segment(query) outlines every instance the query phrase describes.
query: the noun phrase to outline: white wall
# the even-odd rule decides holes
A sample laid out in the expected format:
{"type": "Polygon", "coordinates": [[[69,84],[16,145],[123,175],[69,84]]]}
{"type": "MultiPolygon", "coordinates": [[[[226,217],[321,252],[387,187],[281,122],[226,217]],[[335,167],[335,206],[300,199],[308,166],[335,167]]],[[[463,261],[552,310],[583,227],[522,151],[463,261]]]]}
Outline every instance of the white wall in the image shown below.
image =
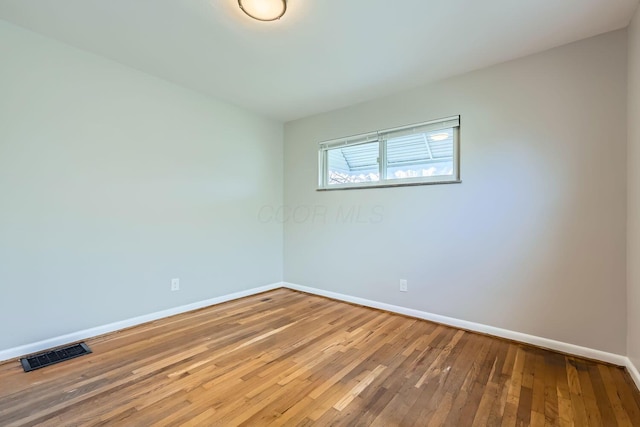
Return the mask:
{"type": "Polygon", "coordinates": [[[282,203],[282,125],[93,55],[69,47],[0,21],[0,350],[282,280],[282,225],[258,221],[260,206],[282,203]],[[171,277],[180,277],[183,291],[171,293],[169,289],[171,277]]]}
{"type": "Polygon", "coordinates": [[[626,31],[618,31],[381,99],[285,124],[285,212],[285,263],[285,281],[526,333],[619,354],[626,354],[626,243],[626,31]],[[317,179],[317,143],[326,139],[461,114],[462,184],[322,192],[315,191],[317,179]],[[399,293],[397,282],[408,278],[409,293],[399,293]]]}
{"type": "Polygon", "coordinates": [[[628,168],[628,250],[627,257],[628,275],[627,279],[628,293],[627,299],[628,325],[628,355],[635,367],[640,370],[640,7],[628,29],[628,168]]]}

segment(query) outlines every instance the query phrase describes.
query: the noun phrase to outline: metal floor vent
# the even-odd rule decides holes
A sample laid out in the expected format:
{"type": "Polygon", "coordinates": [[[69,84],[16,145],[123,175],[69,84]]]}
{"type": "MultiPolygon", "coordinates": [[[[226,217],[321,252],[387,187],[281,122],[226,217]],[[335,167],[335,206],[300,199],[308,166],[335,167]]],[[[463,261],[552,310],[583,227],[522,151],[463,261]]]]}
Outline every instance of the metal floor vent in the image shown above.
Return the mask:
{"type": "Polygon", "coordinates": [[[36,354],[21,359],[22,366],[25,372],[31,371],[81,356],[92,352],[88,346],[83,342],[76,344],[36,354]]]}

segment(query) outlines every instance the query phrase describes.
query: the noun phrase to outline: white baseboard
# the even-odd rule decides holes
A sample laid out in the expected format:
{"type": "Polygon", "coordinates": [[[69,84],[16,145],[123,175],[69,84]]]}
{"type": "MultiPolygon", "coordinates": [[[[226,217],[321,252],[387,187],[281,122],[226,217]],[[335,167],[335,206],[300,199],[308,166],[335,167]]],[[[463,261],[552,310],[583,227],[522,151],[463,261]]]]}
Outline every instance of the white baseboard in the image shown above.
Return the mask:
{"type": "Polygon", "coordinates": [[[0,351],[0,362],[75,342],[138,325],[163,318],[195,310],[217,304],[276,289],[283,287],[281,282],[250,289],[205,300],[148,314],[100,326],[75,332],[60,336],[0,351]]]}
{"type": "Polygon", "coordinates": [[[640,372],[638,369],[628,357],[627,360],[626,367],[631,377],[634,381],[639,390],[640,390],[640,372]]]}
{"type": "Polygon", "coordinates": [[[276,289],[283,287],[346,302],[427,320],[446,325],[530,344],[557,351],[626,367],[633,380],[640,390],[640,372],[628,357],[616,354],[513,331],[426,312],[315,288],[285,282],[281,282],[250,289],[201,301],[108,324],[0,351],[0,362],[97,336],[171,316],[276,289]]]}
{"type": "MultiPolygon", "coordinates": [[[[286,282],[282,285],[287,288],[342,301],[401,314],[471,331],[477,332],[537,346],[564,353],[627,367],[631,373],[632,365],[628,358],[624,356],[541,337],[486,325],[439,315],[417,310],[356,297],[286,282]]],[[[638,384],[638,373],[636,369],[634,381],[638,384]]]]}

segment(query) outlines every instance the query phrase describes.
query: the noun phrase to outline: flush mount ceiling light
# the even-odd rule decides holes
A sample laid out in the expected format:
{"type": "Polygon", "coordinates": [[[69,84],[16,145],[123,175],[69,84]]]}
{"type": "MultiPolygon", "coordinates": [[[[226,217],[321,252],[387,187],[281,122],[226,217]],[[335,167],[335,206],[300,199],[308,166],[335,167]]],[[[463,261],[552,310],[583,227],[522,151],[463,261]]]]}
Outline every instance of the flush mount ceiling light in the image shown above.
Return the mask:
{"type": "Polygon", "coordinates": [[[273,21],[282,17],[286,11],[286,0],[238,0],[239,7],[249,16],[257,20],[264,21],[273,21]]]}

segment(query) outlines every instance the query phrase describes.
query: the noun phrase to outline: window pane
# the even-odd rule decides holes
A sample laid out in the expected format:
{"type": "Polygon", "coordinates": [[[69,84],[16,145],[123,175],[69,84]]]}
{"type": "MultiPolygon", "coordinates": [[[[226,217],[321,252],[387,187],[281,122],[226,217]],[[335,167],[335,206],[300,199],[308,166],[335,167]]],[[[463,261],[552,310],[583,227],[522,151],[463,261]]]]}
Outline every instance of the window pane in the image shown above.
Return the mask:
{"type": "Polygon", "coordinates": [[[386,140],[387,156],[387,180],[438,176],[453,176],[454,162],[453,163],[454,147],[453,128],[405,135],[395,137],[391,136],[386,140]]]}
{"type": "Polygon", "coordinates": [[[379,169],[378,162],[379,142],[374,142],[331,149],[327,151],[328,171],[327,181],[329,185],[370,182],[379,181],[379,169]]]}

